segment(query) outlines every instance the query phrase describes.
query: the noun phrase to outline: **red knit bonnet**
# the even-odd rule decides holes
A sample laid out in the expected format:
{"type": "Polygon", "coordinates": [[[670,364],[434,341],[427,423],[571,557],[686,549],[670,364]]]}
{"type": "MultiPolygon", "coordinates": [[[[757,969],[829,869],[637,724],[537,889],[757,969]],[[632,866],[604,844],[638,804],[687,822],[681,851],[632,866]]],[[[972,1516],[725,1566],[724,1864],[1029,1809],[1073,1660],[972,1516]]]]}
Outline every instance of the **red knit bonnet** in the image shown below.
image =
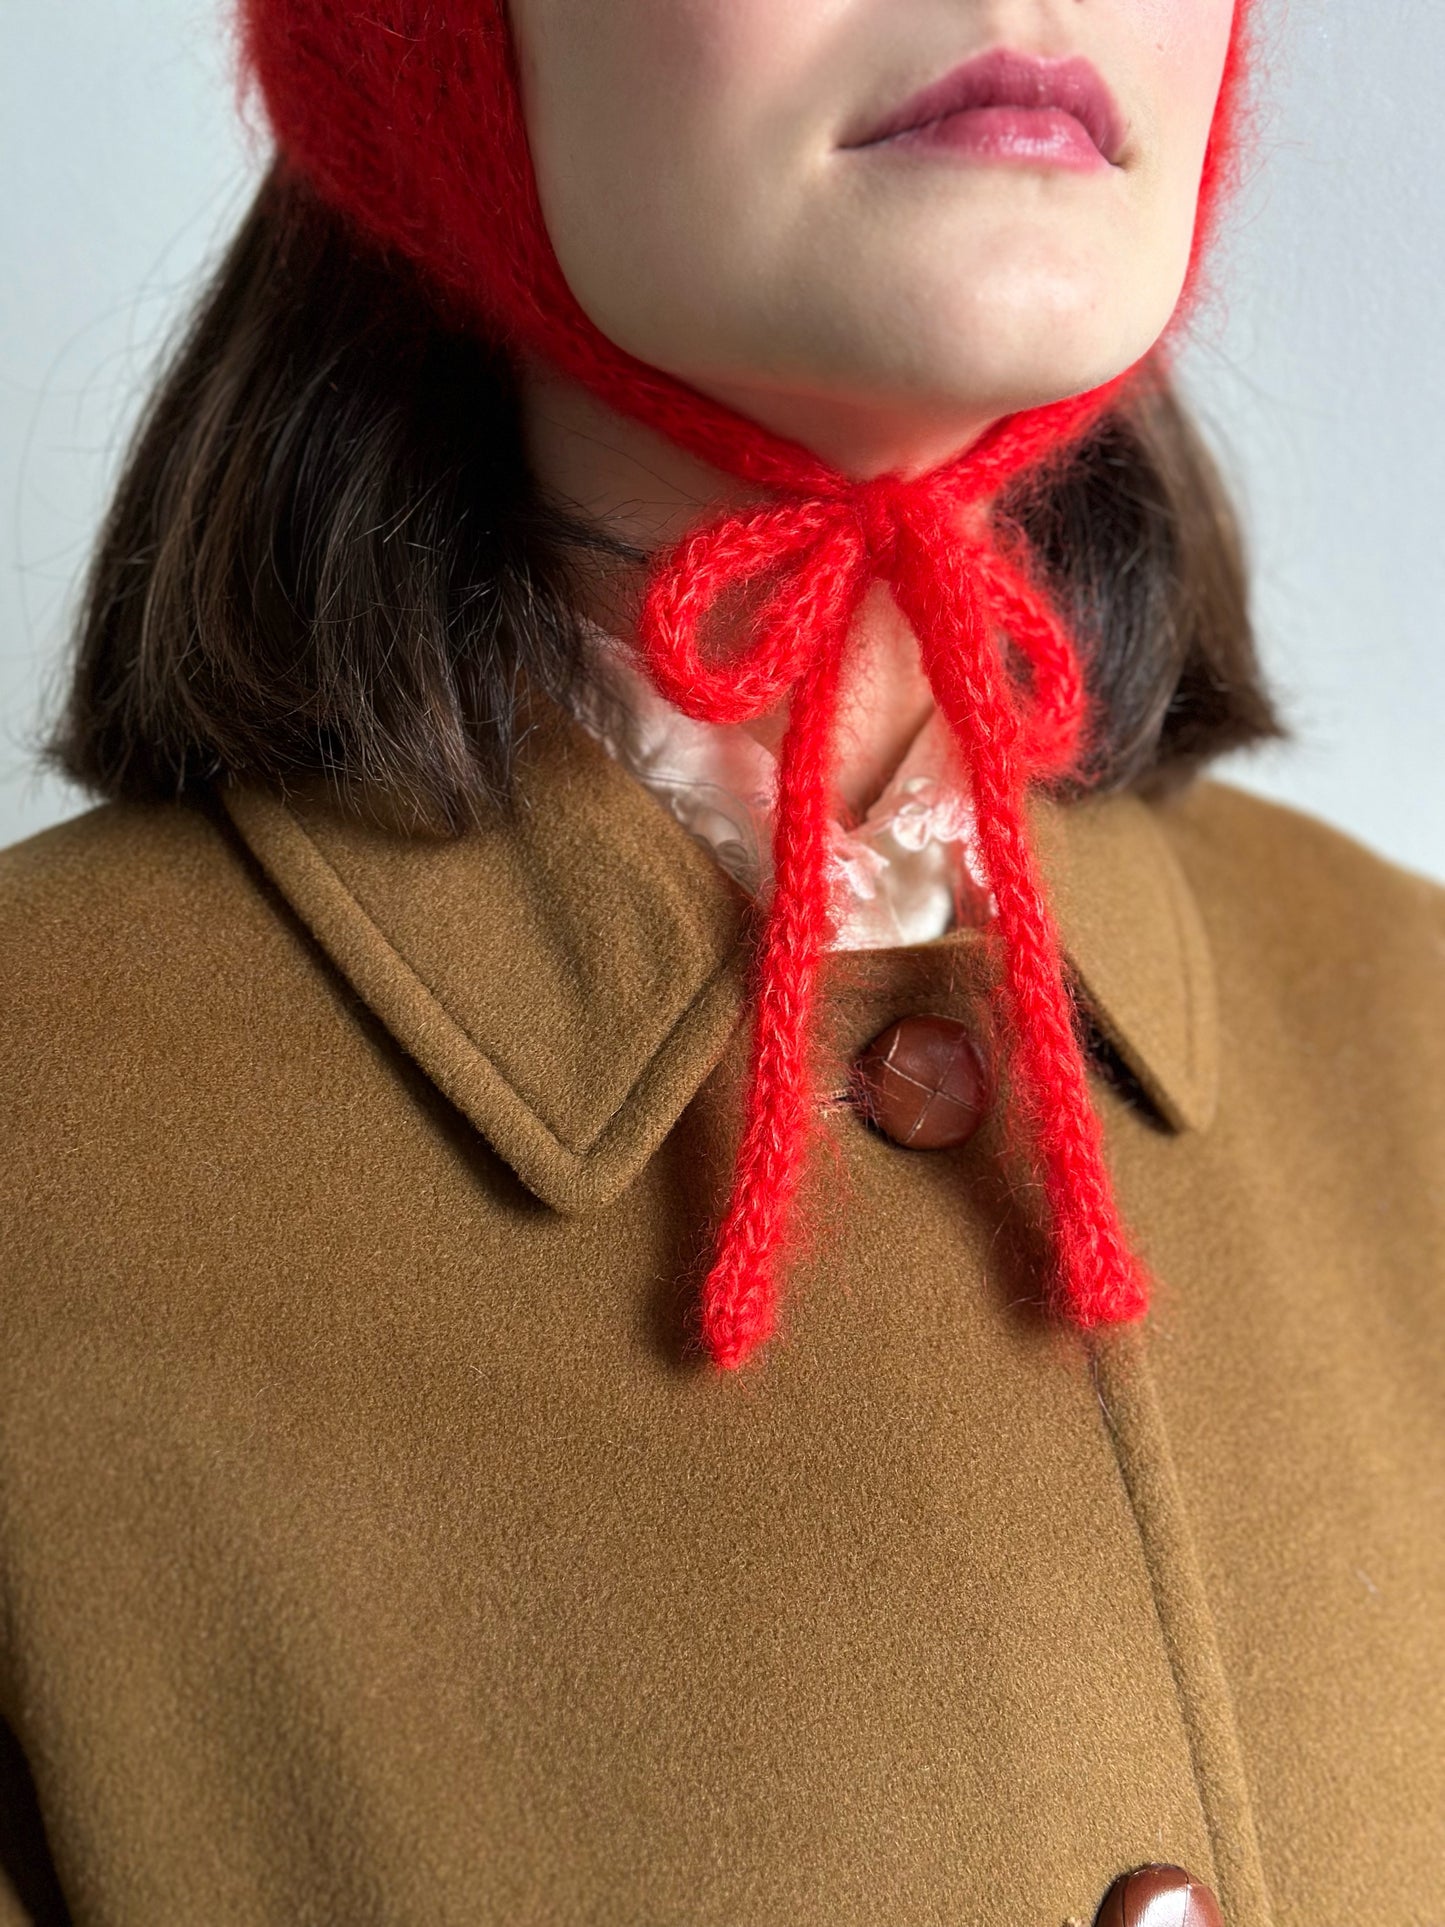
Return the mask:
{"type": "Polygon", "coordinates": [[[753,964],[753,1029],[746,1118],[728,1203],[701,1298],[701,1337],[716,1364],[734,1368],[772,1331],[777,1280],[815,1111],[809,1058],[817,990],[832,931],[827,871],[833,737],[842,662],[853,614],[874,581],[883,577],[915,633],[933,691],[970,778],[978,847],[997,904],[987,935],[998,947],[999,1035],[1009,1040],[1012,1143],[1040,1165],[1054,1260],[1046,1300],[1078,1325],[1138,1318],[1148,1306],[1148,1276],[1129,1244],[1115,1203],[1058,936],[1029,841],[1023,803],[1029,780],[1081,770],[1091,722],[1076,645],[1017,539],[959,512],[1076,444],[1146,365],[1157,371],[1202,285],[1201,262],[1238,169],[1251,0],[1239,0],[1204,167],[1188,276],[1165,338],[1123,375],[1085,395],[1005,417],[966,452],[908,480],[896,472],[857,482],[810,452],[621,350],[594,327],[564,280],[541,213],[502,0],[240,0],[243,56],[287,161],[364,232],[412,260],[453,307],[514,348],[524,348],[714,467],[768,492],[764,504],[707,517],[650,564],[637,636],[644,665],[669,701],[704,722],[741,722],[791,698],[778,775],[773,887],[753,964]],[[721,593],[761,581],[771,584],[748,649],[720,663],[703,648],[700,626],[721,593]]]}

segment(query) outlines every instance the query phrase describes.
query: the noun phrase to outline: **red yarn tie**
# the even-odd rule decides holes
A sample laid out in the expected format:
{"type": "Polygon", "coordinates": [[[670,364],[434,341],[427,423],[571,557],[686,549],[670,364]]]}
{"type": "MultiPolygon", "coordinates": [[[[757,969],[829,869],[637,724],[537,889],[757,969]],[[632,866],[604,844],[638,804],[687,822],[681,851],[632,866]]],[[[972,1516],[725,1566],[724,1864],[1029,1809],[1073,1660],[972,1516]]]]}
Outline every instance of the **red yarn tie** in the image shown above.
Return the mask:
{"type": "Polygon", "coordinates": [[[1085,747],[1086,689],[1069,631],[1028,569],[1021,546],[985,526],[979,535],[960,534],[961,511],[997,484],[987,462],[963,461],[912,480],[889,476],[725,514],[686,536],[654,562],[639,621],[639,648],[658,689],[683,712],[708,723],[741,723],[792,699],[780,759],[774,831],[774,884],[755,967],[754,1018],[746,1118],[731,1192],[702,1294],[702,1338],[716,1365],[735,1369],[774,1330],[777,1264],[786,1244],[813,1112],[809,1073],[811,1026],[822,959],[833,935],[828,872],[833,750],[842,667],[855,612],[875,580],[885,579],[915,634],[934,697],[969,770],[979,851],[994,895],[1014,1106],[1041,1162],[1057,1270],[1046,1292],[1052,1306],[1080,1326],[1137,1318],[1148,1308],[1148,1276],[1127,1244],[1110,1183],[1063,970],[1062,949],[1027,837],[1023,797],[1030,778],[1075,769],[1085,747]],[[722,592],[783,566],[782,580],[763,605],[753,646],[722,663],[704,662],[698,630],[722,592]],[[1030,667],[1027,689],[1013,680],[998,643],[1004,631],[1030,667]]]}

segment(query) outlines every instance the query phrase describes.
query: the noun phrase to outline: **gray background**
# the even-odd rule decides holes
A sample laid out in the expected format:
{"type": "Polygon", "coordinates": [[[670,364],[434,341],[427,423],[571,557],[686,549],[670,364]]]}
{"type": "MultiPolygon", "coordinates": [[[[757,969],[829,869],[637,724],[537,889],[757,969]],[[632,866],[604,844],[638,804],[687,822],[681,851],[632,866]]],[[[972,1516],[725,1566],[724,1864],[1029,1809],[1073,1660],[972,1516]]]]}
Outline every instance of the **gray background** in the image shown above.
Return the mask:
{"type": "MultiPolygon", "coordinates": [[[[1445,67],[1445,11],[1436,0],[1396,0],[1388,10],[1325,0],[1273,0],[1266,134],[1221,267],[1229,305],[1203,326],[1184,363],[1185,382],[1241,501],[1253,558],[1262,647],[1300,735],[1295,745],[1218,764],[1220,775],[1328,818],[1402,864],[1445,878],[1445,368],[1439,319],[1445,279],[1445,127],[1436,92],[1445,67]]],[[[163,339],[247,202],[264,144],[237,122],[216,0],[64,0],[63,6],[6,6],[0,30],[0,556],[0,846],[87,806],[84,797],[34,772],[26,739],[56,673],[59,644],[114,464],[163,339]]]]}

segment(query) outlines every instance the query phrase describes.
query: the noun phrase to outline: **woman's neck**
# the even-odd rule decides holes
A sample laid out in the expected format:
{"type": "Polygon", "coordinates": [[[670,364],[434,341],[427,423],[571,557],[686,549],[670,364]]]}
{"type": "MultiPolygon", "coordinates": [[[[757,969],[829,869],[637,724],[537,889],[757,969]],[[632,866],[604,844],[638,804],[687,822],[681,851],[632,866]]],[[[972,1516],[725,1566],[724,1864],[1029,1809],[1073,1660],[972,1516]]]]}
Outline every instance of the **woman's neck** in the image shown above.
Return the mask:
{"type": "MultiPolygon", "coordinates": [[[[579,386],[528,363],[522,384],[523,437],[529,466],[548,492],[608,531],[649,552],[676,539],[703,514],[765,499],[763,493],[720,473],[638,422],[620,417],[579,386]]],[[[876,582],[856,612],[839,713],[834,781],[841,806],[861,816],[883,790],[934,705],[914,636],[885,583],[876,582]]],[[[634,633],[641,571],[619,568],[613,573],[595,567],[579,587],[584,613],[609,632],[629,640],[634,633]]],[[[745,725],[758,740],[776,753],[786,730],[788,706],[784,703],[745,725]]]]}

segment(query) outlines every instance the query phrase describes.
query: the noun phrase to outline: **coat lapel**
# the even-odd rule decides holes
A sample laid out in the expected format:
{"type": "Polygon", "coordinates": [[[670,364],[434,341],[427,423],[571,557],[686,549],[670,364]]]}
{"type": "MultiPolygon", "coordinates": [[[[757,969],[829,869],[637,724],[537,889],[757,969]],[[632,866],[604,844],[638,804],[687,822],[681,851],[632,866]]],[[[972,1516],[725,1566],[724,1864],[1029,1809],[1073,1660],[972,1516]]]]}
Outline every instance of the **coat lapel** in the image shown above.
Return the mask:
{"type": "MultiPolygon", "coordinates": [[[[654,1153],[719,1058],[744,1009],[749,903],[712,857],[572,719],[548,704],[527,733],[520,755],[519,803],[514,815],[452,839],[423,835],[344,814],[317,781],[282,799],[252,785],[225,785],[219,795],[240,837],[327,956],[404,1049],[541,1200],[563,1213],[600,1210],[620,1195],[654,1153]]],[[[1128,794],[1062,807],[1034,791],[1028,803],[1033,833],[1071,971],[1098,1024],[1173,1131],[1208,1128],[1217,1090],[1217,1007],[1211,956],[1197,906],[1151,806],[1128,794]]],[[[979,932],[959,931],[913,953],[979,943],[979,932]]]]}

